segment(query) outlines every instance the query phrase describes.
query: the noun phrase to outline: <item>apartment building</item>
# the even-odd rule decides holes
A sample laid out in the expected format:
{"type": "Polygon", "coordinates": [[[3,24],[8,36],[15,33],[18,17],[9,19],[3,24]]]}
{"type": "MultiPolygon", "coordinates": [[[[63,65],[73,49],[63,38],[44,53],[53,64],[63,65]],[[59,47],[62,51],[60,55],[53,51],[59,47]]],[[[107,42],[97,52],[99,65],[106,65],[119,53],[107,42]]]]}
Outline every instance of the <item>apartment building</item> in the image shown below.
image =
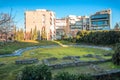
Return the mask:
{"type": "Polygon", "coordinates": [[[111,11],[109,8],[108,10],[104,10],[96,12],[96,13],[91,15],[90,18],[90,30],[110,30],[111,28],[111,11]]]}
{"type": "Polygon", "coordinates": [[[25,38],[28,39],[29,39],[30,35],[28,34],[36,28],[37,30],[37,34],[39,35],[37,39],[42,40],[42,39],[47,40],[54,40],[56,37],[55,21],[55,13],[52,11],[44,9],[36,9],[38,10],[30,11],[26,11],[25,14],[25,38]]]}
{"type": "Polygon", "coordinates": [[[89,17],[87,16],[78,16],[74,15],[70,15],[67,17],[69,21],[70,33],[71,36],[76,36],[77,32],[83,30],[88,30],[89,28],[89,17]]]}
{"type": "Polygon", "coordinates": [[[68,31],[67,27],[68,23],[67,24],[67,19],[65,18],[61,18],[63,19],[56,19],[56,39],[61,39],[63,35],[67,34],[67,29],[68,31]]]}
{"type": "Polygon", "coordinates": [[[39,36],[38,37],[39,40],[45,39],[48,40],[61,39],[62,34],[63,35],[67,35],[68,37],[72,37],[76,36],[77,32],[83,30],[110,30],[111,26],[111,11],[110,9],[106,10],[99,11],[94,14],[93,14],[89,16],[83,16],[69,15],[64,18],[62,18],[56,19],[55,17],[55,13],[52,11],[44,9],[38,9],[34,11],[26,11],[25,14],[25,36],[26,34],[25,38],[27,39],[31,39],[29,37],[31,36],[30,33],[32,31],[36,28],[39,36]]]}

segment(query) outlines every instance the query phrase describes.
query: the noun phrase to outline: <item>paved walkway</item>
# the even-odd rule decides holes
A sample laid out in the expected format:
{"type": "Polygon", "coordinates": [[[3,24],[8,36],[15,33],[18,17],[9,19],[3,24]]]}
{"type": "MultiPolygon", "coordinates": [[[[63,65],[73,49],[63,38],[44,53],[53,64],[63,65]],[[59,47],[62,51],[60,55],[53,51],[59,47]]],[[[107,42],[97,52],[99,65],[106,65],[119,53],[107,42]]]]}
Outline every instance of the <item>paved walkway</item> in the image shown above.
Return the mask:
{"type": "Polygon", "coordinates": [[[78,47],[85,47],[92,48],[96,48],[106,50],[113,50],[111,48],[107,47],[99,46],[87,45],[80,45],[82,44],[78,45],[80,44],[75,45],[77,44],[73,45],[64,45],[61,43],[57,41],[52,41],[55,42],[61,46],[64,47],[71,47],[69,46],[78,47]]]}
{"type": "Polygon", "coordinates": [[[40,46],[37,46],[29,47],[17,50],[10,54],[2,55],[0,55],[0,57],[4,57],[17,56],[21,56],[23,52],[34,49],[39,48],[51,48],[60,47],[58,46],[61,45],[59,46],[66,47],[70,47],[68,46],[77,47],[83,47],[94,48],[106,50],[113,50],[111,48],[107,47],[94,46],[86,45],[63,45],[62,43],[55,41],[52,42],[56,42],[58,44],[60,45],[56,45],[40,46]]]}
{"type": "Polygon", "coordinates": [[[69,45],[65,45],[57,41],[52,41],[58,44],[63,47],[69,47],[69,45]]]}

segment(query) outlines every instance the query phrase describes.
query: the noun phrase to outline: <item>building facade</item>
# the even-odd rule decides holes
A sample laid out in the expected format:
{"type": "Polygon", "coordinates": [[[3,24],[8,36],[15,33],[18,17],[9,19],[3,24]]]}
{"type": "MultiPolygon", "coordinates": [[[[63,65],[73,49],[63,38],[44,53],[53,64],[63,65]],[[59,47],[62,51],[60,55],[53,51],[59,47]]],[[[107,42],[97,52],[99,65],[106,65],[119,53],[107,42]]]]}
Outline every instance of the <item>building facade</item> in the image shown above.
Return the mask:
{"type": "Polygon", "coordinates": [[[67,27],[68,23],[67,24],[67,19],[65,18],[61,18],[63,19],[56,19],[56,39],[61,39],[63,35],[67,34],[67,29],[68,31],[67,27]]]}
{"type": "Polygon", "coordinates": [[[25,38],[28,39],[29,39],[30,33],[31,31],[32,33],[35,28],[37,30],[37,34],[39,35],[37,39],[42,40],[42,39],[47,40],[54,40],[56,37],[55,21],[55,13],[49,10],[42,9],[38,9],[34,11],[26,11],[25,14],[25,38]]]}
{"type": "Polygon", "coordinates": [[[71,36],[76,36],[77,32],[83,30],[88,30],[89,28],[89,17],[87,16],[80,16],[70,15],[67,17],[69,21],[70,33],[71,36]]]}
{"type": "Polygon", "coordinates": [[[25,39],[30,39],[31,34],[29,33],[34,31],[34,29],[37,29],[38,37],[37,39],[41,40],[44,39],[48,40],[61,39],[62,36],[67,35],[69,37],[75,37],[78,31],[85,30],[110,30],[111,26],[111,10],[107,9],[109,10],[104,10],[97,12],[96,13],[89,16],[81,16],[71,15],[64,17],[66,18],[56,19],[55,17],[55,13],[51,11],[43,9],[38,9],[34,11],[26,11],[25,14],[25,39]]]}
{"type": "Polygon", "coordinates": [[[90,16],[90,30],[110,30],[111,28],[111,11],[109,8],[108,10],[104,10],[97,12],[94,14],[90,16]]]}

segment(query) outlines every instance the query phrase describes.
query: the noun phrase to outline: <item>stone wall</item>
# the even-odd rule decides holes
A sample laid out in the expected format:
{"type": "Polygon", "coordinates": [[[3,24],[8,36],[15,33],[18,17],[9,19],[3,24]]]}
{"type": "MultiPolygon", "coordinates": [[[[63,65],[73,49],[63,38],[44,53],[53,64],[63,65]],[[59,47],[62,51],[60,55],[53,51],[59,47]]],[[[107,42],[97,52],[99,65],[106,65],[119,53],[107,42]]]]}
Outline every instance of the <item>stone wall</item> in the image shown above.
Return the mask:
{"type": "Polygon", "coordinates": [[[33,59],[30,59],[18,60],[15,61],[15,64],[28,64],[37,63],[39,60],[35,58],[31,58],[33,59]]]}
{"type": "MultiPolygon", "coordinates": [[[[89,67],[97,72],[97,74],[91,74],[92,76],[96,78],[96,80],[99,80],[97,79],[101,80],[103,79],[99,79],[102,77],[105,78],[103,77],[111,76],[115,75],[120,76],[120,70],[115,69],[117,70],[105,70],[100,67],[97,65],[95,65],[95,64],[107,62],[111,61],[111,59],[108,59],[96,61],[82,61],[78,60],[76,61],[76,57],[77,59],[79,58],[74,56],[72,57],[68,56],[70,57],[66,57],[62,58],[63,60],[64,61],[64,59],[75,59],[73,62],[64,62],[58,64],[50,64],[49,61],[54,61],[59,60],[57,58],[53,57],[42,60],[42,63],[49,66],[50,68],[54,70],[55,69],[59,69],[68,67],[72,67],[83,66],[88,65],[89,67]]],[[[38,62],[39,60],[35,58],[31,59],[17,60],[14,62],[17,64],[29,64],[38,62]]],[[[105,79],[104,80],[108,80],[106,79],[105,79]]]]}
{"type": "Polygon", "coordinates": [[[6,63],[0,62],[0,66],[5,65],[5,64],[6,63]]]}
{"type": "Polygon", "coordinates": [[[52,68],[53,69],[60,69],[66,67],[71,67],[82,66],[86,65],[95,64],[106,62],[108,62],[112,60],[110,59],[101,59],[101,58],[97,61],[98,60],[90,61],[82,61],[78,58],[80,58],[80,56],[66,56],[62,58],[63,61],[66,60],[74,60],[70,62],[62,62],[57,64],[50,64],[49,60],[50,61],[54,61],[59,60],[57,58],[53,57],[45,59],[42,60],[43,64],[44,64],[52,68]]]}
{"type": "Polygon", "coordinates": [[[93,77],[97,79],[96,80],[120,80],[120,69],[113,69],[115,70],[105,71],[101,73],[96,74],[92,74],[93,77]],[[117,79],[116,78],[117,76],[117,79]]]}

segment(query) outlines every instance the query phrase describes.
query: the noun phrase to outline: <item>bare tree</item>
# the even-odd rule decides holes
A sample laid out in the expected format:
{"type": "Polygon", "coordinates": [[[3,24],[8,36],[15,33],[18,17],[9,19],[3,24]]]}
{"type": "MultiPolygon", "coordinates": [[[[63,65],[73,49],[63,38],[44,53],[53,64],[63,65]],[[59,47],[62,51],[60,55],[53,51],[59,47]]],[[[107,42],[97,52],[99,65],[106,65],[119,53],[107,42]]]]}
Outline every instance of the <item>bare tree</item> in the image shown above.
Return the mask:
{"type": "Polygon", "coordinates": [[[4,38],[6,42],[8,40],[8,36],[10,37],[11,35],[12,38],[13,34],[12,33],[14,29],[14,20],[13,22],[14,17],[12,15],[12,8],[10,12],[11,13],[0,13],[0,39],[4,38]],[[9,35],[10,35],[10,36],[9,36],[9,35]]]}
{"type": "Polygon", "coordinates": [[[120,28],[120,27],[119,23],[116,23],[114,29],[115,30],[119,30],[120,28]]]}

